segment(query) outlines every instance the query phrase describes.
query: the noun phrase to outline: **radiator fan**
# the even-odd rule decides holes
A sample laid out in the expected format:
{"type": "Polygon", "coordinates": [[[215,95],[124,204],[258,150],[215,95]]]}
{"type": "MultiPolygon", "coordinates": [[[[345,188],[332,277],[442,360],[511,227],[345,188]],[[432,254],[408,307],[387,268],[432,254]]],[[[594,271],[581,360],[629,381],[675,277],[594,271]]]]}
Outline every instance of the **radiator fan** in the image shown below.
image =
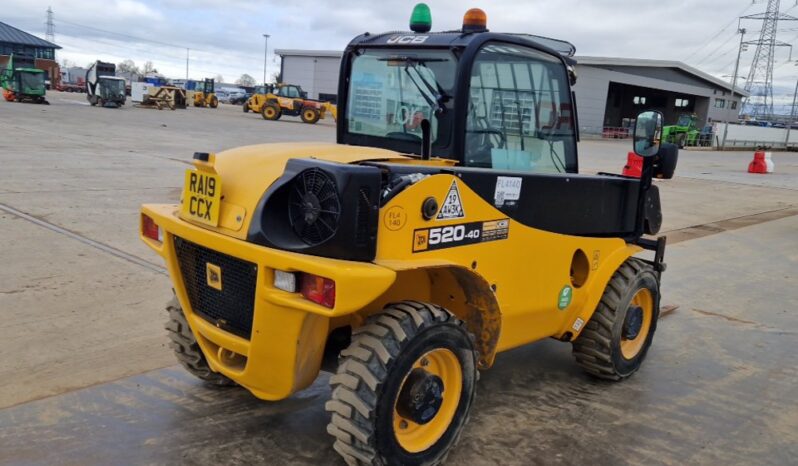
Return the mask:
{"type": "Polygon", "coordinates": [[[325,172],[317,168],[312,168],[303,171],[295,178],[290,189],[288,212],[290,225],[303,242],[311,246],[319,245],[333,236],[338,228],[341,209],[340,201],[334,180],[325,172]]]}

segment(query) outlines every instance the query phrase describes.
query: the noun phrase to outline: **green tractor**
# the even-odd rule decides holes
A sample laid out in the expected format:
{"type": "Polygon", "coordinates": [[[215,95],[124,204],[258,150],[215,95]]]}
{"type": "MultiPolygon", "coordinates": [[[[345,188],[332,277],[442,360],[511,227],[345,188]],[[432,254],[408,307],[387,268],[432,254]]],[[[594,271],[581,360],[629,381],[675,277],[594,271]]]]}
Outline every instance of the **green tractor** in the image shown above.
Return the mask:
{"type": "Polygon", "coordinates": [[[32,56],[16,55],[11,54],[5,69],[0,71],[0,87],[2,87],[4,97],[6,101],[29,102],[41,104],[49,104],[45,98],[46,89],[45,80],[46,76],[45,71],[35,68],[35,60],[32,56]]]}
{"type": "Polygon", "coordinates": [[[685,145],[695,145],[701,132],[696,125],[697,115],[693,114],[681,114],[675,125],[664,126],[662,132],[662,142],[668,143],[677,144],[680,149],[685,147],[685,145]]]}

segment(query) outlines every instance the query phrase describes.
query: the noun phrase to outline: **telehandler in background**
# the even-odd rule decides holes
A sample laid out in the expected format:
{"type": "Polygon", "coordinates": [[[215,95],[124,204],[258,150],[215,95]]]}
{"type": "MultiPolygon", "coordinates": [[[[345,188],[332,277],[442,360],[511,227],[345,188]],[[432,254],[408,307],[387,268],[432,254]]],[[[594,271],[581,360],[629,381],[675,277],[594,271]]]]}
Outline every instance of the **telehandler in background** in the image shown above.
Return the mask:
{"type": "Polygon", "coordinates": [[[218,108],[218,99],[215,93],[215,83],[213,78],[206,78],[205,80],[197,83],[193,96],[193,103],[194,107],[203,107],[218,108]]]}
{"type": "Polygon", "coordinates": [[[696,123],[698,115],[685,113],[680,115],[675,125],[664,126],[662,136],[662,142],[676,144],[680,149],[688,145],[695,145],[701,132],[696,123]]]}
{"type": "Polygon", "coordinates": [[[652,110],[639,114],[634,129],[634,149],[644,160],[641,178],[578,173],[576,114],[573,99],[575,49],[570,43],[531,35],[488,32],[485,13],[477,8],[466,12],[461,30],[432,34],[429,7],[419,3],[411,14],[410,31],[360,35],[344,51],[338,90],[341,118],[337,120],[337,143],[262,144],[212,153],[195,152],[179,204],[141,206],[140,238],[166,261],[175,295],[168,305],[167,328],[176,357],[190,373],[214,386],[240,385],[264,400],[282,400],[311,385],[322,370],[332,371],[328,429],[337,452],[351,465],[441,464],[462,433],[474,401],[478,370],[489,370],[499,353],[549,337],[572,344],[576,362],[592,376],[617,382],[636,373],[648,353],[657,325],[666,238],[656,236],[662,220],[658,189],[652,182],[659,153],[663,114],[652,110]]]}
{"type": "Polygon", "coordinates": [[[115,77],[116,65],[112,63],[108,63],[100,61],[95,61],[86,72],[86,96],[91,106],[97,106],[113,108],[117,108],[125,104],[126,100],[126,81],[123,77],[115,77]]]}
{"type": "Polygon", "coordinates": [[[25,102],[50,105],[45,97],[46,93],[46,73],[42,70],[35,68],[35,58],[29,55],[11,54],[7,63],[4,69],[0,70],[0,88],[2,88],[3,96],[6,101],[25,102]]]}
{"type": "Polygon", "coordinates": [[[313,124],[324,118],[328,113],[337,120],[337,107],[330,103],[307,99],[307,93],[302,90],[300,86],[289,84],[275,84],[258,88],[254,94],[244,103],[244,112],[252,111],[261,114],[265,120],[278,120],[282,115],[299,116],[304,123],[313,124]]]}

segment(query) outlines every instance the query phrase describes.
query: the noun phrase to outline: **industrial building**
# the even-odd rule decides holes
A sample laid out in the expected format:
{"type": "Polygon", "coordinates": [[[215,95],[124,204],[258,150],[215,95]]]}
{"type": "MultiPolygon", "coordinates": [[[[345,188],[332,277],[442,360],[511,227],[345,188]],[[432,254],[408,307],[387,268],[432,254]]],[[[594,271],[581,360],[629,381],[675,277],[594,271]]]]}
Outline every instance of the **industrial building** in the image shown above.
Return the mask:
{"type": "Polygon", "coordinates": [[[621,127],[645,108],[662,111],[666,124],[675,123],[681,113],[696,114],[699,126],[715,121],[736,122],[739,116],[742,97],[749,95],[738,87],[733,94],[729,83],[680,62],[659,60],[603,57],[576,57],[577,84],[574,88],[581,133],[599,133],[605,127],[621,127]]]}
{"type": "MultiPolygon", "coordinates": [[[[664,113],[666,125],[675,123],[681,113],[696,114],[699,127],[713,121],[737,122],[741,107],[741,99],[748,94],[738,87],[733,94],[729,83],[680,62],[659,60],[602,57],[576,57],[577,84],[574,88],[580,129],[583,134],[600,134],[604,128],[624,127],[643,109],[655,109],[664,113]]],[[[280,77],[281,82],[297,84],[307,91],[310,98],[334,101],[337,90],[341,51],[293,50],[275,50],[276,54],[282,57],[280,77]]]]}
{"type": "Polygon", "coordinates": [[[49,79],[54,87],[60,80],[60,75],[59,66],[55,60],[55,50],[62,47],[47,41],[2,22],[0,22],[0,67],[4,67],[8,61],[11,54],[23,54],[35,57],[35,64],[36,68],[43,70],[47,73],[49,79]]]}
{"type": "Polygon", "coordinates": [[[336,102],[339,70],[342,52],[336,51],[302,50],[276,49],[274,54],[281,57],[280,82],[299,85],[307,94],[307,98],[336,102]]]}

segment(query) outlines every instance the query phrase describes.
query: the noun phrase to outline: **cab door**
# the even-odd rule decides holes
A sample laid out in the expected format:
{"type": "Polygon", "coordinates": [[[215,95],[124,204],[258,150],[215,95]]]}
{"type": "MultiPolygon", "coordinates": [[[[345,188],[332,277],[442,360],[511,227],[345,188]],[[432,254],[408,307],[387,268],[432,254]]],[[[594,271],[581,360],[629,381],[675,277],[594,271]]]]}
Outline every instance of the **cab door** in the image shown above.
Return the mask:
{"type": "Polygon", "coordinates": [[[540,228],[537,222],[542,216],[579,215],[578,206],[560,203],[556,196],[562,195],[564,201],[571,191],[565,181],[577,171],[576,144],[567,71],[560,58],[529,47],[513,44],[488,42],[477,54],[471,70],[462,165],[468,168],[459,175],[467,185],[511,220],[510,237],[513,251],[506,251],[500,259],[501,280],[505,287],[502,296],[503,329],[500,346],[507,348],[555,334],[569,314],[565,310],[570,304],[572,289],[570,268],[578,238],[566,238],[561,233],[540,228]],[[550,207],[543,206],[553,195],[555,199],[550,207]],[[534,218],[525,214],[536,211],[534,218]]]}

